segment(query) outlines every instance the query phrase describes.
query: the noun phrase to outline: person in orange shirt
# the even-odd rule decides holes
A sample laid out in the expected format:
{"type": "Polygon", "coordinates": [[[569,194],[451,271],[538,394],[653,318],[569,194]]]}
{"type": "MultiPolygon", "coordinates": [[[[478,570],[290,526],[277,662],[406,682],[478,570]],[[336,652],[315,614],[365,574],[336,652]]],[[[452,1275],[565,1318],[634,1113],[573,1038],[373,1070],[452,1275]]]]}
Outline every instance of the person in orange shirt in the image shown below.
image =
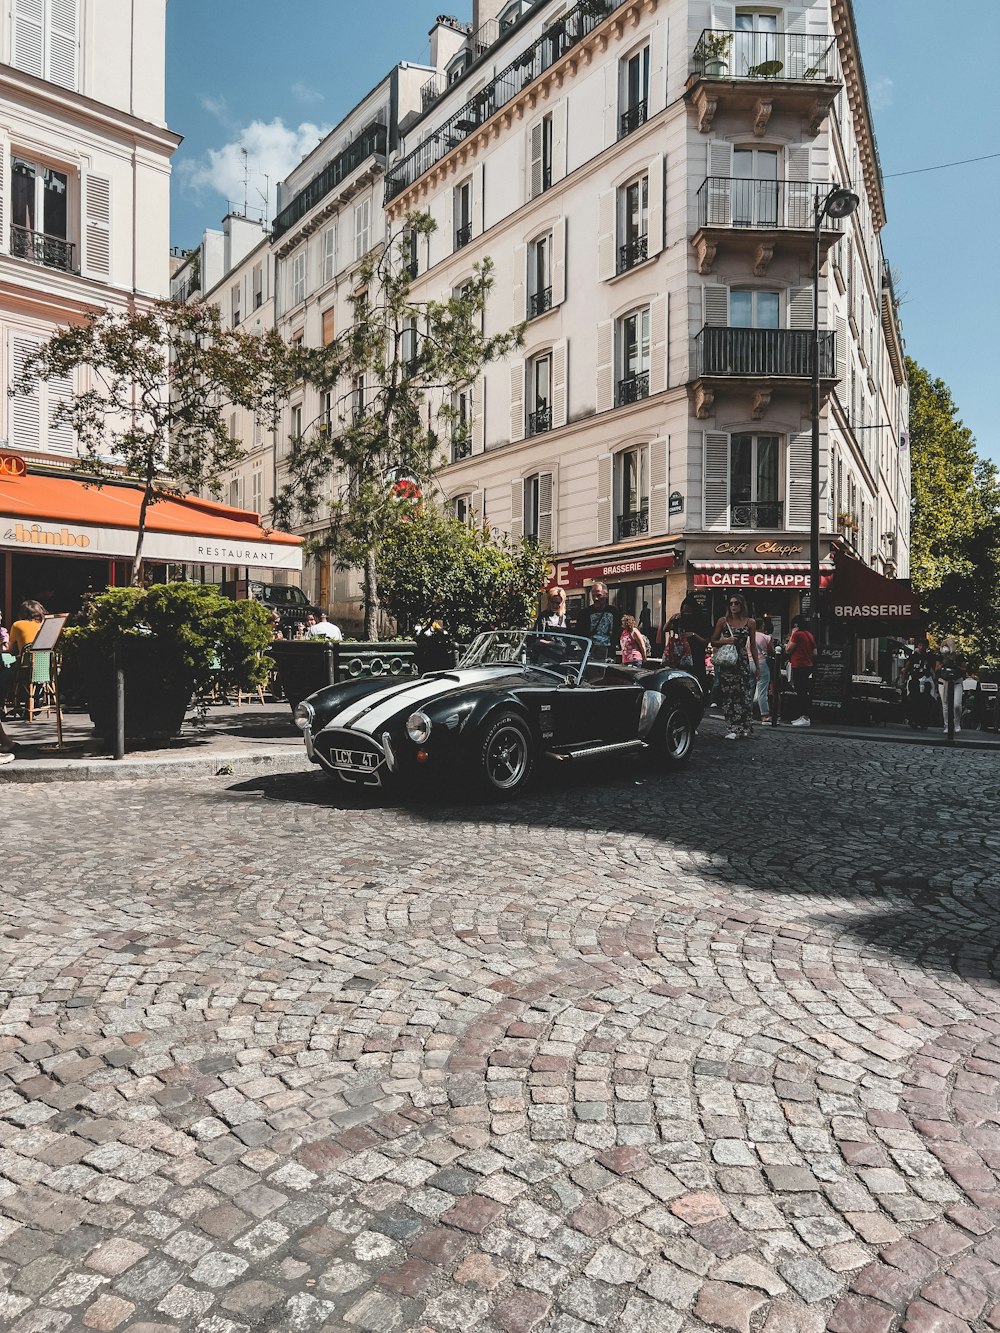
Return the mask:
{"type": "Polygon", "coordinates": [[[10,629],[9,651],[19,658],[24,648],[32,644],[47,613],[44,608],[38,601],[28,600],[21,604],[15,620],[10,629]]]}

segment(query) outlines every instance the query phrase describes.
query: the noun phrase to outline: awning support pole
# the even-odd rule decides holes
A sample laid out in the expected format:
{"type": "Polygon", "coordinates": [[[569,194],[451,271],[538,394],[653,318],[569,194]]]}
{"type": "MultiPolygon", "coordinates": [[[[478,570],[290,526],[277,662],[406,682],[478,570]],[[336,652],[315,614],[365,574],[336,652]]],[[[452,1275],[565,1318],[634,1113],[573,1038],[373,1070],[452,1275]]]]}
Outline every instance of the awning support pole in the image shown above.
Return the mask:
{"type": "Polygon", "coordinates": [[[115,683],[115,725],[114,760],[121,760],[125,753],[125,682],[124,671],[116,651],[114,657],[115,683]]]}

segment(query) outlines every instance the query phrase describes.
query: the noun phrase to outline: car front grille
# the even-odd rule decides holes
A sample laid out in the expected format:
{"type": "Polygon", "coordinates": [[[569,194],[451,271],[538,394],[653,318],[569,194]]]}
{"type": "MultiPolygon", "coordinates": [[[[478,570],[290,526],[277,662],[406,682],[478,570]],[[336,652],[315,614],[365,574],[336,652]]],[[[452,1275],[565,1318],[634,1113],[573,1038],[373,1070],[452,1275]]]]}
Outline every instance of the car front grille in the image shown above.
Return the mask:
{"type": "Polygon", "coordinates": [[[313,748],[322,765],[349,783],[376,786],[381,785],[383,769],[386,761],[384,751],[374,739],[346,729],[324,729],[313,738],[313,748]]]}

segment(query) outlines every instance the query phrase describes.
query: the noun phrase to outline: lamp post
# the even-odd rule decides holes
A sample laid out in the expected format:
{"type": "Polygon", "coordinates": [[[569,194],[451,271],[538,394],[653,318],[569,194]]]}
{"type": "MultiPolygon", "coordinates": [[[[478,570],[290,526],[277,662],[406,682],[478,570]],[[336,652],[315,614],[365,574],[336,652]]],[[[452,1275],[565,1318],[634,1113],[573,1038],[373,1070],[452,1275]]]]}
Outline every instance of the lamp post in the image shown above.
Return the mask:
{"type": "Polygon", "coordinates": [[[856,210],[860,202],[859,195],[843,187],[833,186],[822,200],[817,188],[814,203],[813,323],[811,358],[811,459],[810,482],[810,614],[813,624],[813,631],[818,643],[819,631],[820,581],[820,338],[819,315],[820,281],[820,244],[822,224],[825,218],[838,219],[848,216],[856,210]]]}

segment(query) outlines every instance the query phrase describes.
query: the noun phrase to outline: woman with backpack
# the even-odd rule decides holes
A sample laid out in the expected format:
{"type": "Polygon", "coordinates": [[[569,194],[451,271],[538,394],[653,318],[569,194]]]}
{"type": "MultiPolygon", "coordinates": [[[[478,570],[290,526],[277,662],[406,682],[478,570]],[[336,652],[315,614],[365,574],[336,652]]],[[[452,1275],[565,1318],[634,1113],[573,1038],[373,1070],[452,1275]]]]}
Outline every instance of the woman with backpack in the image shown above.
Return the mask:
{"type": "Polygon", "coordinates": [[[640,665],[645,662],[647,655],[647,644],[644,637],[637,627],[634,617],[626,614],[622,616],[621,623],[620,646],[623,665],[640,665]]]}
{"type": "Polygon", "coordinates": [[[698,680],[707,697],[706,650],[712,633],[710,620],[702,611],[696,599],[689,595],[682,602],[679,612],[669,620],[666,627],[667,635],[664,647],[664,665],[678,666],[690,671],[698,680]]]}

